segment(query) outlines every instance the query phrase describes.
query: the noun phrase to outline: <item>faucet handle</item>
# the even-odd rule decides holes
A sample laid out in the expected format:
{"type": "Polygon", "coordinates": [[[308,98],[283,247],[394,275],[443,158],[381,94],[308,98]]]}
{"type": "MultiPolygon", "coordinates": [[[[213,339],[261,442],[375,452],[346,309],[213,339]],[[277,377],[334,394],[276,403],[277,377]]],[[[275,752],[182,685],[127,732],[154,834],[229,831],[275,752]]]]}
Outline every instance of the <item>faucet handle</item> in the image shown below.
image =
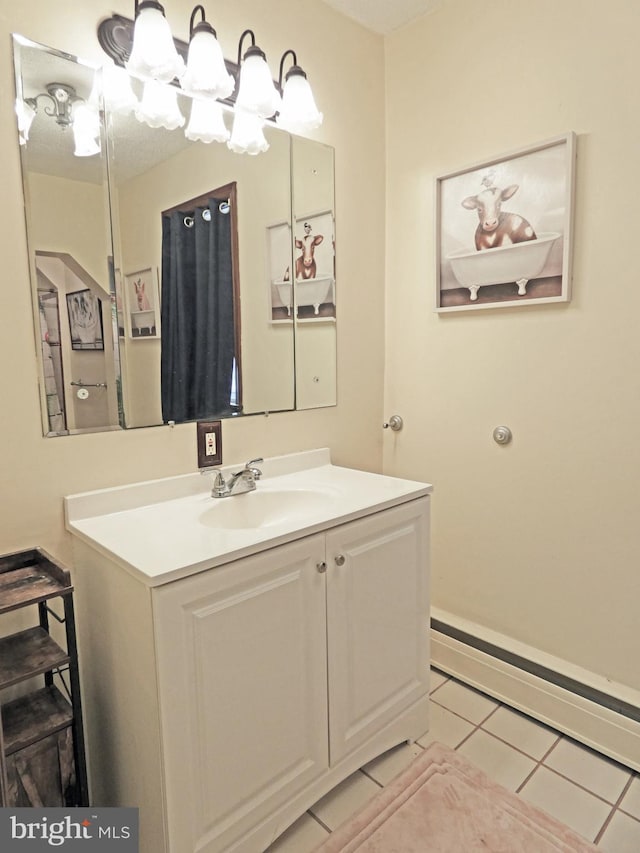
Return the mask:
{"type": "Polygon", "coordinates": [[[227,484],[224,477],[223,473],[219,470],[218,470],[215,478],[212,490],[212,497],[220,497],[226,492],[227,488],[227,484]]]}
{"type": "Polygon", "coordinates": [[[245,470],[251,472],[253,476],[256,480],[260,479],[262,475],[262,471],[254,466],[264,462],[264,458],[260,457],[248,461],[245,465],[245,470]]]}

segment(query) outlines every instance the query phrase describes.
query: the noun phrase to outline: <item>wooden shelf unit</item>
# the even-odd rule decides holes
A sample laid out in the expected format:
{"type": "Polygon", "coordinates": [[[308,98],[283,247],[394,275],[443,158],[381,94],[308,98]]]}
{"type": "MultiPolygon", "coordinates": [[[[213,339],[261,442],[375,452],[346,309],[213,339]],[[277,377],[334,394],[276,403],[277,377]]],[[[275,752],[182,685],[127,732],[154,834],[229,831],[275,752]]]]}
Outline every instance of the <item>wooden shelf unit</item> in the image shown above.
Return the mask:
{"type": "Polygon", "coordinates": [[[72,586],[70,573],[39,548],[34,548],[0,557],[0,616],[18,609],[33,607],[35,625],[18,632],[0,637],[0,806],[84,806],[89,805],[72,586]],[[66,640],[64,649],[51,635],[49,616],[62,623],[66,640]],[[25,693],[5,702],[6,691],[24,683],[25,693]],[[63,616],[49,606],[52,599],[61,599],[63,616]]]}

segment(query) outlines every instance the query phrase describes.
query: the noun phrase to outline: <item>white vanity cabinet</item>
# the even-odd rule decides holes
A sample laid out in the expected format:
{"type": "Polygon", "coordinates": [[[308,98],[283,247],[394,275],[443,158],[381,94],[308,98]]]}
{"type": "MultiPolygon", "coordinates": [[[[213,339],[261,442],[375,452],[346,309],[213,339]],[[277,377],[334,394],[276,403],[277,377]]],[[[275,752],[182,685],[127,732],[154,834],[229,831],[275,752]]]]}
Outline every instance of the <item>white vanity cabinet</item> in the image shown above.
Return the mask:
{"type": "MultiPolygon", "coordinates": [[[[262,850],[275,835],[334,783],[326,781],[359,747],[366,750],[356,767],[388,748],[384,730],[428,693],[427,624],[427,497],[211,570],[153,590],[153,606],[170,851],[262,850]],[[233,844],[257,826],[258,836],[233,844]],[[305,788],[313,792],[294,804],[305,788]]],[[[423,734],[428,724],[423,711],[418,726],[390,739],[394,742],[423,734]]]]}
{"type": "Polygon", "coordinates": [[[170,851],[223,851],[234,839],[323,773],[328,767],[325,578],[316,568],[324,559],[324,536],[316,535],[153,590],[154,614],[170,851]]]}
{"type": "MultiPolygon", "coordinates": [[[[259,484],[286,497],[294,487],[334,495],[331,515],[300,528],[210,533],[198,519],[209,520],[214,502],[202,492],[149,505],[148,494],[157,484],[67,497],[67,524],[73,535],[81,658],[92,804],[140,808],[140,853],[260,853],[303,812],[346,777],[392,746],[421,736],[428,727],[429,486],[321,464],[259,484]]],[[[197,482],[182,478],[170,489],[191,489],[197,482]]]]}

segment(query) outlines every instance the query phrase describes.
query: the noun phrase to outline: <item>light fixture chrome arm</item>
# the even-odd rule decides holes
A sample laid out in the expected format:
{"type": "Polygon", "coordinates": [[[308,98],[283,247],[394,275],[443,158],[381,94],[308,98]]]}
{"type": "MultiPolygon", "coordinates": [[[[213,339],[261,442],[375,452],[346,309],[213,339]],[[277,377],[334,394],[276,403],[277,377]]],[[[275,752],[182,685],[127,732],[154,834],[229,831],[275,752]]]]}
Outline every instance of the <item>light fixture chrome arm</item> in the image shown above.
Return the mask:
{"type": "Polygon", "coordinates": [[[284,64],[286,59],[289,55],[292,57],[293,63],[292,67],[287,73],[287,79],[290,73],[295,73],[293,69],[298,69],[306,77],[303,71],[299,67],[297,63],[297,56],[294,50],[288,49],[283,54],[280,60],[279,68],[278,87],[282,95],[283,87],[283,78],[284,64]]]}
{"type": "Polygon", "coordinates": [[[191,12],[189,31],[190,41],[196,32],[205,31],[203,32],[212,33],[217,39],[217,32],[210,23],[206,21],[206,16],[204,6],[198,3],[191,12]],[[202,17],[199,23],[195,25],[195,18],[198,12],[200,12],[202,17]]]}
{"type": "Polygon", "coordinates": [[[246,36],[251,36],[251,45],[247,50],[247,52],[244,57],[245,59],[249,55],[249,51],[253,48],[256,49],[265,59],[265,54],[258,48],[256,48],[255,33],[250,29],[245,29],[239,39],[237,57],[237,67],[239,70],[243,58],[242,49],[243,42],[246,36]]]}
{"type": "Polygon", "coordinates": [[[78,96],[75,89],[71,86],[67,84],[54,82],[46,85],[46,91],[29,98],[23,100],[37,112],[39,99],[44,98],[50,102],[51,108],[44,107],[44,113],[49,116],[55,118],[55,121],[62,127],[68,127],[72,125],[72,108],[74,103],[83,99],[78,96]]]}

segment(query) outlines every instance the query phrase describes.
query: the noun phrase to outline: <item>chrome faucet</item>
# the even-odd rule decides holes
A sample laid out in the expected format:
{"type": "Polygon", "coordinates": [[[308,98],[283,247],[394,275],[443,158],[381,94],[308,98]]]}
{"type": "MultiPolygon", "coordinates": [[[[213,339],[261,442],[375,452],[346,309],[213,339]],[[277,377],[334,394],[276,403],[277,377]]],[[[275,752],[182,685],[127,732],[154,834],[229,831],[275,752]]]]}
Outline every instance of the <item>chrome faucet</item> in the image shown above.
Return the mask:
{"type": "Polygon", "coordinates": [[[215,498],[222,498],[255,490],[256,488],[256,481],[260,479],[262,475],[261,470],[255,466],[259,463],[264,462],[263,458],[257,458],[251,460],[245,464],[244,468],[236,472],[229,475],[228,479],[225,479],[224,475],[220,470],[216,475],[211,495],[215,498]]]}

